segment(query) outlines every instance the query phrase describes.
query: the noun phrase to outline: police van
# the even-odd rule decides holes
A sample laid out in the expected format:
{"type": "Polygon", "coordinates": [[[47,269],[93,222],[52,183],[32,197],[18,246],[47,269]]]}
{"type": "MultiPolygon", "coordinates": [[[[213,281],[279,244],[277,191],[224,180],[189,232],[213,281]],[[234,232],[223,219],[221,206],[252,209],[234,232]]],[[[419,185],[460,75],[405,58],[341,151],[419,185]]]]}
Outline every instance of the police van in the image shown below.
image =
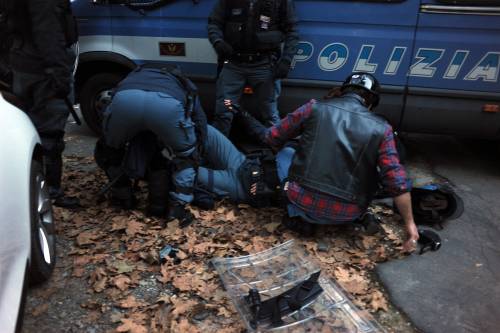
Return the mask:
{"type": "MultiPolygon", "coordinates": [[[[376,111],[385,116],[399,131],[451,134],[500,139],[500,0],[295,0],[299,23],[300,41],[288,79],[283,81],[284,90],[280,99],[280,111],[286,114],[313,97],[320,97],[330,88],[340,84],[348,74],[354,71],[372,72],[382,84],[382,102],[376,111]]],[[[207,18],[216,0],[73,0],[73,8],[79,22],[80,36],[80,63],[76,78],[76,86],[84,117],[91,128],[98,131],[103,107],[109,99],[110,89],[135,66],[146,61],[163,61],[177,64],[198,84],[205,109],[210,111],[214,107],[217,64],[216,55],[207,38],[207,18]]]]}

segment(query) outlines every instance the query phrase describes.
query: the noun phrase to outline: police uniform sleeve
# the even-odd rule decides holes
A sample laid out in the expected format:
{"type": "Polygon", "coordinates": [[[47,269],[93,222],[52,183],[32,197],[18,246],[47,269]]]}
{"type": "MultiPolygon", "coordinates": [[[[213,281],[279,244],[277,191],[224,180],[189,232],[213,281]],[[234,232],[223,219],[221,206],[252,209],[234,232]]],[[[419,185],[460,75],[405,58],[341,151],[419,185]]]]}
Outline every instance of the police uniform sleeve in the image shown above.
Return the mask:
{"type": "Polygon", "coordinates": [[[283,52],[281,59],[290,63],[295,55],[297,51],[297,46],[299,39],[299,35],[297,29],[297,18],[295,9],[295,5],[293,0],[286,0],[286,16],[285,20],[282,25],[282,29],[285,37],[283,52]]]}
{"type": "Polygon", "coordinates": [[[213,46],[218,42],[224,40],[223,29],[224,31],[225,9],[225,0],[218,0],[215,5],[211,13],[208,18],[208,23],[207,27],[209,40],[213,46]]]}
{"type": "Polygon", "coordinates": [[[46,72],[49,76],[56,95],[65,96],[70,92],[71,68],[66,50],[66,42],[61,20],[58,16],[57,0],[28,0],[28,7],[29,13],[31,20],[32,32],[33,41],[39,51],[45,66],[46,72]]]}

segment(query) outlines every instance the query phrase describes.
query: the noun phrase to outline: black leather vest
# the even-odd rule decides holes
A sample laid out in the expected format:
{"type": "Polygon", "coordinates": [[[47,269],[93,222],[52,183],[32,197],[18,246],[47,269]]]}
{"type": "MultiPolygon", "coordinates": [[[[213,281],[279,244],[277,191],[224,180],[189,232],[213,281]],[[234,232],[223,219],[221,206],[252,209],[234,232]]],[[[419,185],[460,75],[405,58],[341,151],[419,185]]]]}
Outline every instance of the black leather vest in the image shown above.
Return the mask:
{"type": "Polygon", "coordinates": [[[306,120],[300,142],[292,163],[289,174],[290,179],[297,182],[301,185],[356,204],[361,207],[367,207],[377,187],[378,173],[377,169],[378,149],[384,137],[386,122],[363,106],[361,98],[354,94],[349,94],[342,97],[318,103],[314,106],[311,116],[306,120]]]}
{"type": "Polygon", "coordinates": [[[224,39],[233,47],[236,52],[249,53],[279,51],[285,35],[280,31],[280,22],[286,18],[286,0],[231,0],[226,2],[226,20],[224,32],[224,39]]]}

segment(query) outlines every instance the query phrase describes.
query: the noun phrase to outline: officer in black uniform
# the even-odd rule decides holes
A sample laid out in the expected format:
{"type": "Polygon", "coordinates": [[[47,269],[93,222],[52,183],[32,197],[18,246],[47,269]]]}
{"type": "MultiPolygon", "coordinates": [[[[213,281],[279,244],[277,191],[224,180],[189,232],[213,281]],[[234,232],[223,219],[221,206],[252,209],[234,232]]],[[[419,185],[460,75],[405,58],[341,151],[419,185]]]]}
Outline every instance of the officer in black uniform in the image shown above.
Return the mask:
{"type": "Polygon", "coordinates": [[[44,158],[44,164],[51,197],[55,200],[54,204],[61,206],[72,207],[78,205],[78,199],[65,196],[61,187],[62,167],[62,153],[65,145],[63,140],[65,125],[70,112],[67,98],[71,93],[73,79],[72,75],[75,56],[70,47],[77,42],[76,25],[72,14],[69,0],[2,0],[2,6],[6,12],[9,29],[9,38],[12,38],[9,63],[12,68],[13,81],[12,86],[13,93],[19,97],[26,106],[28,115],[34,124],[41,138],[44,158]]]}
{"type": "Polygon", "coordinates": [[[254,89],[254,96],[258,101],[258,109],[262,114],[258,116],[266,125],[270,125],[277,117],[273,113],[272,104],[275,98],[274,80],[287,77],[291,63],[297,49],[298,37],[294,4],[292,0],[218,0],[208,20],[208,36],[223,66],[218,78],[215,116],[213,125],[226,136],[230,133],[233,116],[224,105],[224,100],[231,100],[235,103],[239,103],[244,88],[247,84],[254,89]]]}

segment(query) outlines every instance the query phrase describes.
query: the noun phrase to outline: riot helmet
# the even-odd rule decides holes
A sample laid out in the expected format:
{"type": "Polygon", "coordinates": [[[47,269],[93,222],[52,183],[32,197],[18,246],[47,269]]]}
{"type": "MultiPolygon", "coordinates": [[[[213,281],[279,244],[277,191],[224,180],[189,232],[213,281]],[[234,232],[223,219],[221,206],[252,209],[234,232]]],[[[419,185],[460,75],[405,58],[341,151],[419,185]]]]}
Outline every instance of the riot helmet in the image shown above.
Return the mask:
{"type": "MultiPolygon", "coordinates": [[[[356,72],[349,75],[345,80],[341,88],[342,93],[349,88],[361,88],[365,92],[361,96],[366,99],[367,104],[372,106],[374,109],[379,103],[379,99],[380,85],[377,79],[372,75],[368,73],[360,72],[356,72]]],[[[355,91],[358,89],[351,89],[355,91]]]]}

